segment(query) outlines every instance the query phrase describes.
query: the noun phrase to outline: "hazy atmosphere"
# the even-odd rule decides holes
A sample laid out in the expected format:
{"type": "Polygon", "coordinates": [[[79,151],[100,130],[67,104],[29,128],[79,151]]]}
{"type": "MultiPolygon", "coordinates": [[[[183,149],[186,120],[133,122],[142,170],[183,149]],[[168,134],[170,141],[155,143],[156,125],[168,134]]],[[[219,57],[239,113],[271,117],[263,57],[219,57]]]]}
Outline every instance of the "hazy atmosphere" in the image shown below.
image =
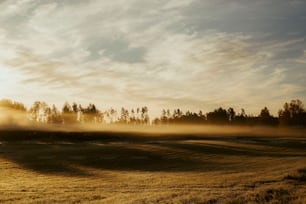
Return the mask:
{"type": "Polygon", "coordinates": [[[32,0],[12,1],[1,0],[0,5],[0,83],[0,97],[21,101],[28,105],[37,100],[43,100],[60,107],[64,101],[77,101],[83,103],[94,102],[101,108],[110,107],[131,107],[147,105],[151,112],[160,112],[161,108],[177,108],[206,111],[221,106],[231,106],[236,109],[245,108],[248,113],[258,113],[263,106],[268,106],[272,113],[276,114],[285,101],[297,98],[306,101],[306,49],[305,35],[306,31],[306,2],[301,0],[288,0],[252,1],[228,0],[204,1],[200,0],[164,1],[121,0],[103,1],[36,1],[32,0]]]}
{"type": "Polygon", "coordinates": [[[103,0],[0,0],[0,203],[16,204],[39,203],[141,204],[145,203],[210,204],[259,203],[306,204],[306,12],[306,0],[103,0]]]}

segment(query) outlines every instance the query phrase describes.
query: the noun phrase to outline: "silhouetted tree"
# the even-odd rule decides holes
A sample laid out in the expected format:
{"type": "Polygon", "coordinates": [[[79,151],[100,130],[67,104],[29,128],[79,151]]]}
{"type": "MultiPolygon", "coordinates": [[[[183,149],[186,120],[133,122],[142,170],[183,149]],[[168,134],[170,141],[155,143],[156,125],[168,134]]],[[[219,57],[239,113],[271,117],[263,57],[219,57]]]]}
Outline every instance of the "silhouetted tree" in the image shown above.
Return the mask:
{"type": "Polygon", "coordinates": [[[134,109],[131,110],[130,120],[130,124],[135,125],[137,122],[134,109]]]}
{"type": "Polygon", "coordinates": [[[259,117],[264,119],[269,118],[271,117],[270,113],[267,107],[264,107],[261,111],[259,117]]]}
{"type": "Polygon", "coordinates": [[[279,111],[279,120],[281,125],[285,125],[296,126],[306,125],[306,115],[303,103],[300,100],[296,99],[298,100],[293,100],[289,103],[291,104],[285,103],[284,105],[284,109],[279,111]]]}
{"type": "Polygon", "coordinates": [[[262,125],[278,125],[278,119],[274,117],[271,114],[270,116],[270,112],[267,107],[264,107],[261,111],[258,117],[259,121],[259,124],[262,125]]]}
{"type": "Polygon", "coordinates": [[[170,123],[176,123],[174,124],[180,123],[181,119],[182,115],[183,117],[183,112],[179,109],[174,109],[172,116],[170,119],[170,123]]]}
{"type": "Polygon", "coordinates": [[[188,110],[189,111],[185,111],[187,112],[181,116],[178,120],[179,123],[184,124],[200,124],[204,123],[206,119],[205,120],[205,116],[202,113],[202,111],[199,111],[199,114],[192,112],[188,110]]]}
{"type": "Polygon", "coordinates": [[[167,110],[163,109],[162,112],[161,116],[160,118],[156,118],[151,122],[154,124],[204,124],[206,120],[205,115],[203,115],[202,111],[199,111],[199,114],[195,113],[192,112],[188,110],[185,114],[179,109],[175,109],[173,112],[172,117],[170,111],[171,110],[167,110]]]}
{"type": "Polygon", "coordinates": [[[122,107],[121,110],[120,114],[120,118],[119,118],[118,122],[122,124],[128,124],[130,121],[129,115],[129,111],[126,109],[122,107]]]}
{"type": "Polygon", "coordinates": [[[164,109],[163,108],[160,120],[161,124],[168,124],[169,120],[168,116],[167,115],[167,111],[164,109]]]}
{"type": "Polygon", "coordinates": [[[71,124],[76,122],[77,121],[77,117],[73,110],[72,106],[67,102],[65,102],[62,108],[62,113],[63,123],[67,124],[71,124]]]}
{"type": "Polygon", "coordinates": [[[136,110],[136,124],[140,124],[141,121],[140,116],[140,109],[139,106],[136,110]]]}
{"type": "Polygon", "coordinates": [[[221,108],[216,109],[212,112],[207,113],[207,121],[211,123],[218,124],[225,124],[229,121],[227,111],[224,109],[220,107],[221,108]]]}
{"type": "Polygon", "coordinates": [[[50,120],[50,114],[51,112],[49,107],[47,103],[45,102],[37,101],[33,103],[33,104],[29,110],[29,117],[31,121],[42,123],[48,123],[50,120]]]}
{"type": "Polygon", "coordinates": [[[87,108],[83,109],[84,121],[84,122],[89,123],[93,122],[95,123],[97,122],[97,118],[99,114],[99,110],[97,109],[95,105],[90,103],[87,108]]]}
{"type": "MultiPolygon", "coordinates": [[[[139,107],[130,111],[122,106],[119,117],[117,115],[117,111],[112,108],[106,111],[102,112],[97,109],[95,105],[91,103],[85,108],[73,102],[72,106],[67,102],[63,105],[61,113],[55,106],[49,107],[47,103],[42,101],[35,101],[31,107],[26,111],[24,104],[6,99],[2,99],[0,102],[0,115],[2,119],[5,112],[16,116],[17,111],[24,114],[28,113],[28,119],[34,122],[45,123],[60,123],[67,124],[79,122],[96,123],[108,122],[112,123],[117,122],[127,124],[150,124],[150,120],[148,108],[147,106],[139,107]]],[[[203,124],[207,123],[222,124],[256,125],[276,125],[278,124],[292,126],[306,126],[306,112],[303,103],[297,99],[283,105],[283,109],[279,110],[278,114],[278,118],[271,115],[268,108],[264,107],[257,116],[251,115],[246,115],[245,110],[241,108],[241,113],[236,114],[235,110],[231,107],[226,110],[221,107],[205,114],[200,110],[198,113],[187,110],[184,114],[181,109],[177,108],[171,113],[169,109],[163,109],[160,117],[153,120],[151,124],[203,124]]]]}
{"type": "Polygon", "coordinates": [[[199,114],[199,116],[204,122],[206,119],[206,118],[202,111],[200,110],[198,116],[199,114]]]}
{"type": "Polygon", "coordinates": [[[183,112],[179,109],[175,109],[173,113],[173,118],[181,118],[183,114],[183,112]]]}
{"type": "Polygon", "coordinates": [[[20,102],[13,101],[8,99],[4,99],[0,100],[0,107],[13,110],[23,112],[27,111],[26,110],[26,108],[24,104],[20,102]]]}
{"type": "Polygon", "coordinates": [[[49,122],[58,124],[63,123],[63,119],[61,114],[57,109],[55,105],[53,103],[53,105],[50,111],[51,111],[50,114],[49,122]]]}
{"type": "Polygon", "coordinates": [[[239,125],[245,125],[247,120],[247,116],[244,109],[242,108],[240,113],[236,115],[234,120],[234,124],[239,125]]]}
{"type": "Polygon", "coordinates": [[[19,123],[26,122],[27,120],[26,109],[23,103],[18,102],[7,99],[3,99],[1,100],[0,101],[0,122],[3,123],[3,122],[8,123],[19,123]]]}
{"type": "Polygon", "coordinates": [[[72,109],[72,110],[75,114],[78,113],[79,110],[78,107],[77,103],[73,102],[72,109]]]}
{"type": "Polygon", "coordinates": [[[233,108],[231,107],[230,107],[227,112],[228,112],[229,121],[232,122],[235,120],[236,113],[235,112],[233,108]]]}
{"type": "Polygon", "coordinates": [[[116,122],[117,112],[115,109],[111,108],[109,110],[105,111],[104,115],[106,118],[107,122],[112,123],[116,122]]]}
{"type": "Polygon", "coordinates": [[[141,108],[141,123],[144,124],[149,124],[150,120],[149,119],[148,108],[149,107],[145,106],[141,108]]]}

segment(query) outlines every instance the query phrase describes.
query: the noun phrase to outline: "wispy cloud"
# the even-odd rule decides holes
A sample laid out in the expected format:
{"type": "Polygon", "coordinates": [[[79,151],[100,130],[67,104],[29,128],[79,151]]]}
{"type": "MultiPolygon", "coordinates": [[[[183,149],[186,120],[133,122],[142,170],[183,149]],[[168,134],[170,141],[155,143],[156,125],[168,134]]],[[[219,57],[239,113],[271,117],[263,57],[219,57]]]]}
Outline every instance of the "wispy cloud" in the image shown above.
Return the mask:
{"type": "Polygon", "coordinates": [[[3,96],[22,95],[25,100],[32,101],[41,97],[53,103],[61,103],[65,100],[76,100],[82,102],[95,102],[104,106],[127,106],[148,105],[155,110],[165,107],[177,107],[208,110],[218,106],[250,107],[250,112],[256,112],[265,105],[272,106],[275,113],[287,99],[298,97],[305,101],[306,85],[303,78],[305,75],[305,29],[300,27],[302,12],[306,10],[305,5],[302,1],[281,1],[271,10],[272,3],[264,1],[228,1],[220,0],[211,2],[195,0],[175,1],[146,1],[134,0],[127,2],[123,0],[104,1],[40,1],[25,0],[16,2],[2,0],[0,19],[0,47],[0,72],[11,78],[16,85],[12,86],[7,80],[0,82],[11,87],[2,92],[3,96]],[[275,19],[284,19],[282,24],[275,23],[275,19]]]}

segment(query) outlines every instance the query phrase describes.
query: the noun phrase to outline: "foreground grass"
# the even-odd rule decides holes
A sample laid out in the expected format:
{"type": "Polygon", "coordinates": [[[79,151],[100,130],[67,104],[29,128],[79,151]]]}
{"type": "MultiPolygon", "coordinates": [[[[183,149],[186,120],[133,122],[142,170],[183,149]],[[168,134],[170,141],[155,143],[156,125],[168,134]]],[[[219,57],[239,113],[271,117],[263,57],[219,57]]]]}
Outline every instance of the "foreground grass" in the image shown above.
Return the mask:
{"type": "Polygon", "coordinates": [[[161,135],[133,133],[95,132],[73,132],[19,131],[1,131],[0,136],[0,203],[306,203],[306,138],[304,134],[285,135],[233,134],[185,134],[167,134],[161,135]]]}

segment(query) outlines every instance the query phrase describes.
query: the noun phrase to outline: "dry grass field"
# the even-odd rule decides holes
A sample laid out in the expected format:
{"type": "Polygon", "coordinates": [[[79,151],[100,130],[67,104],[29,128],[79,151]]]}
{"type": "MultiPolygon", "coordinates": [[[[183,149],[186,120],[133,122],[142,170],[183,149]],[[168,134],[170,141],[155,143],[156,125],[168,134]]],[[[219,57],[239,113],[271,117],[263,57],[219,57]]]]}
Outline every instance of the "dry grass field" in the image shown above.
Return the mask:
{"type": "Polygon", "coordinates": [[[0,203],[208,203],[306,203],[306,136],[303,130],[297,130],[293,135],[288,131],[281,131],[277,130],[264,134],[265,130],[257,132],[253,130],[241,132],[230,131],[230,134],[214,132],[201,134],[200,131],[171,134],[170,132],[159,133],[107,132],[85,132],[13,130],[1,130],[0,135],[0,203]]]}

